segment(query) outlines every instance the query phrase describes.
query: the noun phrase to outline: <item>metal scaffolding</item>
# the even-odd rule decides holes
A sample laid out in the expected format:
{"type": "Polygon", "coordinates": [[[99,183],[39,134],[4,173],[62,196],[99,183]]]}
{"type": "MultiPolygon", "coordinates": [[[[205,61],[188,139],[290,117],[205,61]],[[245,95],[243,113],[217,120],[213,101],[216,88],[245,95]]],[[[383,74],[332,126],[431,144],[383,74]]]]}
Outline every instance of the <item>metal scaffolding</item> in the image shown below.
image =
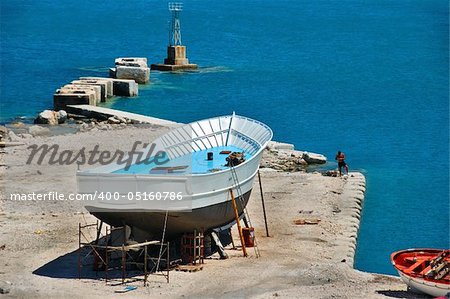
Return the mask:
{"type": "Polygon", "coordinates": [[[92,265],[97,274],[99,270],[103,270],[105,275],[104,278],[106,283],[113,278],[109,276],[110,271],[117,270],[121,272],[121,280],[120,284],[141,280],[144,282],[145,287],[150,274],[164,276],[169,283],[170,258],[169,254],[170,248],[169,242],[163,243],[157,240],[127,245],[123,244],[116,246],[112,246],[112,232],[116,230],[121,230],[125,231],[125,227],[114,227],[106,226],[106,234],[102,236],[101,232],[103,222],[98,223],[83,225],[79,223],[78,242],[79,240],[78,257],[78,274],[80,279],[82,276],[82,268],[86,265],[86,261],[89,256],[92,257],[93,263],[92,265]],[[138,278],[134,275],[131,277],[127,277],[127,267],[132,266],[142,270],[144,278],[138,278]],[[150,256],[149,246],[160,246],[161,249],[157,257],[150,256]],[[93,242],[90,237],[86,232],[91,228],[95,228],[97,237],[93,242]],[[166,265],[165,269],[161,269],[160,265],[160,261],[164,261],[166,265]],[[115,266],[111,263],[114,258],[118,261],[115,266]],[[99,242],[101,238],[103,242],[99,242]]]}

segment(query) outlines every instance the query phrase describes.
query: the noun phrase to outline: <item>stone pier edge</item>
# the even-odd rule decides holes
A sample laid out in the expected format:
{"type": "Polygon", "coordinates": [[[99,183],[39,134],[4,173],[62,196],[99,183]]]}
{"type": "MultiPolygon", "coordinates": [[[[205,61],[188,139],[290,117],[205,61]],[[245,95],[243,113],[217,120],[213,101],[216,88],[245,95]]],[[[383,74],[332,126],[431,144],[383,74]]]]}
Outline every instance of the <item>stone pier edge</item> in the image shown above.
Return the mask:
{"type": "Polygon", "coordinates": [[[363,174],[358,172],[350,172],[339,198],[339,207],[341,211],[339,214],[337,223],[343,228],[342,235],[339,235],[336,241],[335,245],[339,247],[336,251],[338,256],[336,257],[342,262],[344,262],[352,268],[354,268],[354,261],[360,224],[362,210],[365,197],[366,185],[366,180],[363,174]]]}

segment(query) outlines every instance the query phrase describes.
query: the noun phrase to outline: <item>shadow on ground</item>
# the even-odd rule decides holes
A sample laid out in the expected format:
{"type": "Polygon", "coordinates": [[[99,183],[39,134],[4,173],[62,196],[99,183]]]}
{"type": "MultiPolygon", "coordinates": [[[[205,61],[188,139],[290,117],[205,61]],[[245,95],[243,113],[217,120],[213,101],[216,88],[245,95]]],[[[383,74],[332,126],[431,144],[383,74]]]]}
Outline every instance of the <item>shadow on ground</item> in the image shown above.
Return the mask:
{"type": "Polygon", "coordinates": [[[426,299],[433,298],[429,296],[421,293],[417,293],[412,291],[390,290],[379,290],[381,291],[377,291],[377,293],[391,298],[395,298],[414,299],[426,299]]]}
{"type": "MultiPolygon", "coordinates": [[[[79,251],[77,250],[65,254],[49,262],[32,272],[33,274],[52,278],[77,279],[101,279],[106,277],[106,271],[102,270],[98,271],[94,270],[94,264],[103,265],[98,258],[94,263],[94,256],[92,249],[88,245],[82,248],[80,256],[82,263],[81,271],[79,272],[78,262],[79,258],[79,251]]],[[[121,252],[116,252],[108,254],[109,266],[108,279],[122,278],[121,263],[121,252]]],[[[143,250],[139,251],[127,251],[126,257],[127,261],[139,262],[141,265],[134,269],[127,269],[126,276],[129,278],[134,276],[143,275],[143,250]]],[[[156,268],[156,262],[160,249],[159,245],[149,249],[148,255],[152,257],[148,259],[148,274],[153,273],[156,268]]],[[[181,260],[180,252],[176,249],[177,245],[170,247],[170,259],[171,267],[176,264],[181,260]]],[[[210,258],[217,250],[217,246],[211,244],[211,240],[207,241],[209,250],[205,252],[206,258],[210,258]]],[[[224,246],[231,244],[231,239],[229,233],[220,233],[219,237],[224,246]]],[[[166,269],[165,253],[163,253],[160,264],[160,269],[166,269]]],[[[106,242],[103,236],[99,242],[101,244],[106,242]]],[[[99,254],[104,257],[104,252],[99,254]]]]}
{"type": "MultiPolygon", "coordinates": [[[[109,266],[109,271],[104,271],[104,269],[98,270],[99,271],[94,270],[94,260],[92,252],[89,248],[85,247],[81,251],[81,256],[82,266],[79,273],[78,263],[79,257],[79,252],[76,250],[61,256],[49,262],[32,272],[33,274],[52,278],[75,279],[81,278],[82,279],[105,279],[107,274],[108,280],[122,278],[122,272],[120,267],[121,263],[120,252],[114,257],[110,257],[109,266]]],[[[136,276],[143,275],[143,270],[133,269],[134,270],[127,269],[126,274],[127,279],[136,276]]],[[[154,264],[149,259],[149,275],[154,269],[154,264]]],[[[128,252],[126,257],[133,261],[137,261],[135,258],[134,260],[128,252]]],[[[101,265],[100,260],[96,263],[101,265]]],[[[161,267],[166,266],[161,263],[161,267]]]]}
{"type": "MultiPolygon", "coordinates": [[[[68,279],[79,278],[78,271],[78,251],[73,251],[57,258],[47,263],[34,271],[33,270],[33,274],[49,277],[56,278],[66,278],[68,279]]],[[[97,278],[96,273],[90,270],[84,269],[88,275],[82,275],[82,278],[97,278]]]]}

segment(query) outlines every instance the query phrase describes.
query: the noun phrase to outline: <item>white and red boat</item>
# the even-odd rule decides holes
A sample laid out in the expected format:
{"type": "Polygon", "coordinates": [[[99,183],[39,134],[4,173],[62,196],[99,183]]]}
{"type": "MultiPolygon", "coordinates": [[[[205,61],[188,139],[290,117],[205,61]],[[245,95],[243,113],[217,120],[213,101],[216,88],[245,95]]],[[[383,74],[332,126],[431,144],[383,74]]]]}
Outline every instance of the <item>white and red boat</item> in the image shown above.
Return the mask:
{"type": "Polygon", "coordinates": [[[446,294],[450,293],[450,250],[438,249],[409,249],[392,253],[391,258],[392,263],[398,272],[403,281],[411,288],[435,297],[445,296],[446,294]]]}

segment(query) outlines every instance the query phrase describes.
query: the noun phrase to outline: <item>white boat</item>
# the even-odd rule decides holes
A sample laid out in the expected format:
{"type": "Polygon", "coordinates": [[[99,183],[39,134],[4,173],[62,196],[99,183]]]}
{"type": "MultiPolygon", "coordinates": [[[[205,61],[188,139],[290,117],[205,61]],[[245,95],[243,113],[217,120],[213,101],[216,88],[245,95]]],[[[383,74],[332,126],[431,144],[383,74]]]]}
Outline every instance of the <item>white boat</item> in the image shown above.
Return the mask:
{"type": "Polygon", "coordinates": [[[129,225],[154,235],[160,235],[163,229],[166,212],[168,213],[166,232],[168,238],[196,230],[208,230],[230,224],[235,220],[229,190],[232,189],[239,202],[238,212],[242,214],[250,196],[254,179],[257,173],[263,151],[272,137],[272,130],[261,122],[233,114],[194,122],[176,128],[156,139],[154,151],[159,150],[165,152],[169,161],[163,165],[135,163],[128,169],[117,163],[85,171],[77,171],[78,192],[91,195],[108,194],[110,199],[95,200],[86,205],[87,210],[101,220],[113,226],[129,225]],[[242,153],[246,160],[235,166],[227,165],[230,153],[242,153]]]}

